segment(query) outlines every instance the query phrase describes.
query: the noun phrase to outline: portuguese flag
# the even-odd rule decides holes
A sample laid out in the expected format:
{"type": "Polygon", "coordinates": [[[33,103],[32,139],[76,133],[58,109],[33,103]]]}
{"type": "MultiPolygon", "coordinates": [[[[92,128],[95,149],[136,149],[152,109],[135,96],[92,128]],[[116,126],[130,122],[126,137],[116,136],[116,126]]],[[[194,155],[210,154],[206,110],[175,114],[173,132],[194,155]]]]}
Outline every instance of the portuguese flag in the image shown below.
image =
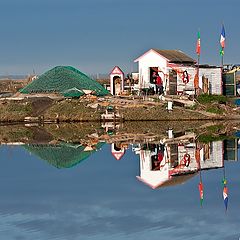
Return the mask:
{"type": "Polygon", "coordinates": [[[197,38],[196,51],[197,55],[200,55],[201,48],[200,43],[200,33],[198,30],[197,38]]]}

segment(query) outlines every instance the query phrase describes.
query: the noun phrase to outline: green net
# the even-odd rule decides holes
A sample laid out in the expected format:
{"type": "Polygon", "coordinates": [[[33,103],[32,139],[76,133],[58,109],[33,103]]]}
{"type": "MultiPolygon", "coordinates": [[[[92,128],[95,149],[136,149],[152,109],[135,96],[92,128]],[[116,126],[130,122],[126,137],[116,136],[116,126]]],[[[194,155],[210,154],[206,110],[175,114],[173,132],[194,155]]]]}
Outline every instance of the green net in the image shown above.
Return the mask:
{"type": "Polygon", "coordinates": [[[69,89],[61,93],[64,97],[78,98],[83,95],[84,95],[84,92],[82,90],[75,88],[71,88],[73,89],[69,89]]]}
{"type": "Polygon", "coordinates": [[[98,96],[104,96],[110,94],[103,86],[83,73],[76,69],[70,66],[57,66],[41,75],[36,79],[19,91],[22,93],[28,94],[35,93],[49,93],[47,92],[63,93],[67,91],[72,89],[85,90],[89,90],[94,92],[98,96]]]}
{"type": "Polygon", "coordinates": [[[72,144],[62,143],[61,144],[53,145],[30,144],[24,146],[25,149],[30,152],[42,159],[46,161],[57,168],[70,168],[78,164],[89,157],[92,153],[99,149],[100,149],[103,144],[104,143],[99,143],[94,147],[96,147],[94,150],[90,151],[84,151],[85,147],[86,146],[72,144]]]}

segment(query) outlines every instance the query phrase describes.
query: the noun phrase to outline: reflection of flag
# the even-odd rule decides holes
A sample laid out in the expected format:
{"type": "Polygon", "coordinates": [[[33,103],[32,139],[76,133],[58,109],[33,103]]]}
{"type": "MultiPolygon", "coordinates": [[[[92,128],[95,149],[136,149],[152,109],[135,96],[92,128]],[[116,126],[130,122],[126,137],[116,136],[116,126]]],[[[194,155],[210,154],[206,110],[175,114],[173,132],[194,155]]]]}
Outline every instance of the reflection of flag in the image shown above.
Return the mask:
{"type": "Polygon", "coordinates": [[[204,198],[203,189],[203,185],[201,181],[198,186],[199,190],[200,198],[200,203],[202,207],[203,201],[203,196],[204,198]]]}
{"type": "Polygon", "coordinates": [[[223,191],[223,196],[225,208],[227,211],[228,201],[228,190],[227,186],[224,186],[223,191]]]}
{"type": "Polygon", "coordinates": [[[224,25],[222,25],[222,29],[220,37],[220,43],[221,47],[220,51],[220,55],[224,55],[225,41],[225,32],[224,25]]]}
{"type": "Polygon", "coordinates": [[[198,30],[197,38],[196,51],[197,55],[200,55],[201,48],[200,43],[200,33],[198,30]]]}

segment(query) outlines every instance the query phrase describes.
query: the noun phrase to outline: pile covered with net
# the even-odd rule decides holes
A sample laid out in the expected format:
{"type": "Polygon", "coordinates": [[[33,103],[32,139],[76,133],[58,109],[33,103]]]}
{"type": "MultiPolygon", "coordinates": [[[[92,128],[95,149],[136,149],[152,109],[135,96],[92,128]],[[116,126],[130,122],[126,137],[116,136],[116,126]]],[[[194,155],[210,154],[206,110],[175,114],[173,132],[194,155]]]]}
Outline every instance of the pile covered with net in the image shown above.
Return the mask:
{"type": "Polygon", "coordinates": [[[103,86],[96,81],[90,78],[86,75],[78,70],[70,66],[57,66],[41,75],[36,79],[29,84],[27,86],[20,90],[20,92],[25,94],[40,93],[60,93],[67,96],[71,97],[71,93],[75,97],[84,95],[86,91],[90,91],[93,94],[97,96],[103,96],[111,94],[103,86]]]}

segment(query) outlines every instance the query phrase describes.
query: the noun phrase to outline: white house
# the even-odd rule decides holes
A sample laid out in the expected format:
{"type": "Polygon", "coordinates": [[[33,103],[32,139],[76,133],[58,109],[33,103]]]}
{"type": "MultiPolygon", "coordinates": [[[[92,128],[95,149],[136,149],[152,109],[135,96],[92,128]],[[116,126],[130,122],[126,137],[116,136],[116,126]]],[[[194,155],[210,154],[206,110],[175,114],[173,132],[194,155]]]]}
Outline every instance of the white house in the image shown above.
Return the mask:
{"type": "Polygon", "coordinates": [[[142,55],[133,62],[138,62],[139,76],[138,89],[144,89],[155,88],[155,84],[153,74],[157,73],[161,77],[163,84],[163,89],[165,94],[170,95],[175,95],[179,94],[192,92],[194,94],[195,88],[204,88],[207,93],[214,94],[222,94],[222,87],[221,68],[208,66],[207,65],[199,67],[199,79],[196,83],[196,78],[198,69],[196,65],[196,61],[181,51],[179,50],[170,50],[150,49],[142,55]]]}

